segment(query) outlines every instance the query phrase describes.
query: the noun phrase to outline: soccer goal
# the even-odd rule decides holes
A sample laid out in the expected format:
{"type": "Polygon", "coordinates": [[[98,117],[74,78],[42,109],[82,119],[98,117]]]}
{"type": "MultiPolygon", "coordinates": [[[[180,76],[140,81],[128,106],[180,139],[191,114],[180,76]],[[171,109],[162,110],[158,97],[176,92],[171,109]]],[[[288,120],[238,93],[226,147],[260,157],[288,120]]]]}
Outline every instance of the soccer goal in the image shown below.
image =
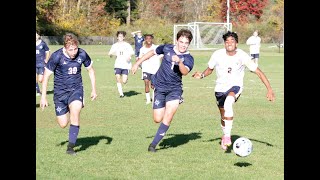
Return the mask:
{"type": "Polygon", "coordinates": [[[210,49],[214,49],[214,45],[223,44],[223,40],[222,35],[228,31],[228,30],[232,31],[232,24],[230,23],[225,23],[205,22],[190,22],[192,23],[184,24],[175,24],[174,26],[173,39],[173,44],[177,43],[176,42],[176,35],[179,30],[185,28],[185,29],[189,29],[192,33],[193,35],[193,39],[189,47],[189,49],[202,50],[210,49]]]}

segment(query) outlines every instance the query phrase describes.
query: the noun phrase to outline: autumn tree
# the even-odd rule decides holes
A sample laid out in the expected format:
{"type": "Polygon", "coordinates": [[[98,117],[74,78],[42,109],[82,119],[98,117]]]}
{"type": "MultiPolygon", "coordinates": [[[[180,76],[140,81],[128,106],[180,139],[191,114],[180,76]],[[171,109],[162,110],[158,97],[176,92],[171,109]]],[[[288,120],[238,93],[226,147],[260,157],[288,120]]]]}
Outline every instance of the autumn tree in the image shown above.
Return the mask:
{"type": "MultiPolygon", "coordinates": [[[[267,0],[231,0],[229,1],[230,7],[229,12],[230,22],[232,22],[232,24],[236,26],[238,24],[244,24],[249,22],[250,17],[252,17],[257,21],[259,21],[264,11],[263,11],[269,1],[267,0]]],[[[227,0],[220,0],[222,7],[220,14],[221,20],[225,21],[226,23],[227,17],[227,0]]]]}

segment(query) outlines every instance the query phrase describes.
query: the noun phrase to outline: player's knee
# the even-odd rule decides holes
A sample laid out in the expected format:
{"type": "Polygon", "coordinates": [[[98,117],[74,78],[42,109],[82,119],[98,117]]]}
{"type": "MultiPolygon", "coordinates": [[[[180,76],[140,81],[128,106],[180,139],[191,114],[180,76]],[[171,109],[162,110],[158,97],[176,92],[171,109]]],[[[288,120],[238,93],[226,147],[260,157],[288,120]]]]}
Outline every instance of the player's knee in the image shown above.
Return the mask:
{"type": "Polygon", "coordinates": [[[64,129],[68,124],[69,123],[58,123],[60,127],[64,129]]]}
{"type": "Polygon", "coordinates": [[[227,117],[233,117],[233,106],[232,108],[234,101],[235,103],[235,100],[233,96],[227,96],[227,97],[224,103],[224,109],[225,111],[224,116],[227,117]]]}

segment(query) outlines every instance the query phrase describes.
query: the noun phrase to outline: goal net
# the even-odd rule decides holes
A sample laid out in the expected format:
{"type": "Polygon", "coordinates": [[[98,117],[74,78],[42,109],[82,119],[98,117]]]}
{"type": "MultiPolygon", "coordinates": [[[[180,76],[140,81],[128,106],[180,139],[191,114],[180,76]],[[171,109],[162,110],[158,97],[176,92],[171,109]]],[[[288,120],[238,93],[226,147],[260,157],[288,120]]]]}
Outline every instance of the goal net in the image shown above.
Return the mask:
{"type": "Polygon", "coordinates": [[[214,45],[223,44],[223,40],[222,35],[228,31],[228,30],[232,31],[232,24],[230,23],[224,23],[204,22],[190,22],[192,23],[184,24],[175,24],[174,26],[173,39],[173,44],[177,43],[176,42],[176,35],[179,30],[185,28],[183,29],[188,29],[192,32],[193,36],[193,40],[190,44],[189,49],[204,50],[209,49],[213,49],[214,45]]]}

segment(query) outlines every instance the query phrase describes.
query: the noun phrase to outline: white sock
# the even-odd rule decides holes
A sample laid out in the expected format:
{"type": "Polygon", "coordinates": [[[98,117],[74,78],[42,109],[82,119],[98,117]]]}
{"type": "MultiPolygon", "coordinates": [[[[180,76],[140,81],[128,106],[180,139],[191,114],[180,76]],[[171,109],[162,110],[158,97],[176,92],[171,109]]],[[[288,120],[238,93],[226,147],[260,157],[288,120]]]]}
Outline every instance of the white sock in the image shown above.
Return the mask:
{"type": "Polygon", "coordinates": [[[117,83],[117,85],[118,91],[120,95],[123,95],[122,87],[121,83],[117,83]]]}
{"type": "Polygon", "coordinates": [[[224,120],[225,125],[224,129],[225,127],[224,131],[224,135],[230,137],[231,135],[231,131],[233,123],[233,120],[224,120]]]}
{"type": "Polygon", "coordinates": [[[222,124],[220,124],[223,132],[223,136],[225,133],[225,128],[226,127],[222,126],[222,124]]]}
{"type": "Polygon", "coordinates": [[[146,101],[149,102],[150,102],[150,93],[146,93],[146,101]]]}

